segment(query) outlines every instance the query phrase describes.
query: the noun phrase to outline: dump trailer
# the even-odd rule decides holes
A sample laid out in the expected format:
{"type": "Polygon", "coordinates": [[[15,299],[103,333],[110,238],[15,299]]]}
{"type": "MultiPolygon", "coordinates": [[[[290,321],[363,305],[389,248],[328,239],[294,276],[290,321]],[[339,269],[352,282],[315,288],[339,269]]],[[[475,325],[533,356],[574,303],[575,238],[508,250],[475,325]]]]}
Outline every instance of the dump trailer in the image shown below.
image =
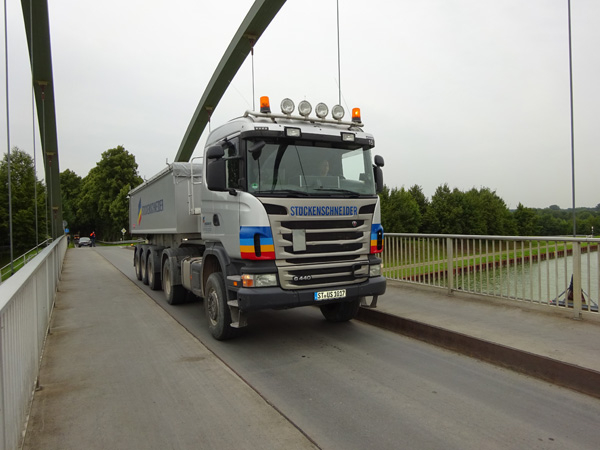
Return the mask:
{"type": "Polygon", "coordinates": [[[331,118],[326,104],[318,103],[312,116],[312,105],[305,101],[299,102],[297,114],[294,103],[289,98],[281,102],[282,113],[271,113],[268,98],[263,97],[260,112],[250,111],[212,131],[207,140],[203,155],[188,162],[175,162],[130,192],[130,233],[144,238],[146,242],[135,246],[134,265],[137,278],[154,290],[162,289],[169,304],[182,303],[192,294],[203,299],[209,329],[214,339],[223,340],[236,336],[255,310],[318,306],[327,321],[340,322],[353,319],[361,306],[376,306],[377,297],[385,292],[386,284],[382,271],[383,229],[381,225],[378,193],[383,187],[383,158],[372,155],[374,136],[364,132],[359,108],[353,109],[351,120],[343,120],[344,110],[339,106],[333,106],[331,118]]]}

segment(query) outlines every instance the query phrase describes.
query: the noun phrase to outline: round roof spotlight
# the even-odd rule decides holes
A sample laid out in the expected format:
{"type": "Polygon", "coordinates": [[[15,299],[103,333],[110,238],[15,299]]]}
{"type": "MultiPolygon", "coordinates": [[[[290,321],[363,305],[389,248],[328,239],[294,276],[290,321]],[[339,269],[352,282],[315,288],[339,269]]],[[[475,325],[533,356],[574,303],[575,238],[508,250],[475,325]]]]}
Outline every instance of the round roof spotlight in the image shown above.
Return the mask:
{"type": "Polygon", "coordinates": [[[299,103],[298,108],[298,112],[304,117],[308,117],[311,112],[312,112],[312,108],[311,104],[307,101],[303,100],[299,103]]]}
{"type": "Polygon", "coordinates": [[[344,117],[345,113],[345,112],[344,108],[340,105],[334,105],[332,109],[332,115],[335,120],[340,120],[344,117]]]}
{"type": "Polygon", "coordinates": [[[322,119],[326,117],[329,111],[328,107],[326,104],[322,103],[317,103],[315,110],[316,116],[322,119]]]}
{"type": "Polygon", "coordinates": [[[282,100],[281,105],[281,110],[284,114],[288,115],[292,114],[295,108],[295,104],[294,103],[291,99],[287,98],[286,98],[282,100]]]}

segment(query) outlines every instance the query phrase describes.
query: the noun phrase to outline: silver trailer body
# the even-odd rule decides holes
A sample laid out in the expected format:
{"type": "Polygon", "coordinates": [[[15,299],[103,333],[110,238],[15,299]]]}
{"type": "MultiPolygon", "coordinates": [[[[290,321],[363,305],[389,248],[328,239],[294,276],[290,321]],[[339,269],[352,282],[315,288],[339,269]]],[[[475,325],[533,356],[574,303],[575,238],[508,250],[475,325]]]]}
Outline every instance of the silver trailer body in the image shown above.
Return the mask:
{"type": "Polygon", "coordinates": [[[134,189],[130,192],[129,213],[131,234],[144,236],[157,235],[194,235],[196,239],[200,237],[200,204],[202,173],[202,164],[195,163],[175,162],[153,177],[134,189]]]}

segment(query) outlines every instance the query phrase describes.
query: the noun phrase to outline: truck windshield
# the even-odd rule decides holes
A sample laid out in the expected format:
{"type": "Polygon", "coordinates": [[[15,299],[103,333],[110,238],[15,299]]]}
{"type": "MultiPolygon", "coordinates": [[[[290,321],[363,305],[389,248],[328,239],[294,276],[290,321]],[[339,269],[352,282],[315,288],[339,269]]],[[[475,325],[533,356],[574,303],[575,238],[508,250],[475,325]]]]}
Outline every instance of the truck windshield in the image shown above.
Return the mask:
{"type": "MultiPolygon", "coordinates": [[[[370,149],[356,148],[337,148],[328,143],[319,144],[311,142],[311,144],[281,142],[277,143],[267,143],[261,150],[247,153],[247,169],[248,191],[258,196],[317,196],[342,197],[375,196],[375,187],[370,149]]],[[[246,148],[252,148],[254,141],[247,141],[246,148]]]]}

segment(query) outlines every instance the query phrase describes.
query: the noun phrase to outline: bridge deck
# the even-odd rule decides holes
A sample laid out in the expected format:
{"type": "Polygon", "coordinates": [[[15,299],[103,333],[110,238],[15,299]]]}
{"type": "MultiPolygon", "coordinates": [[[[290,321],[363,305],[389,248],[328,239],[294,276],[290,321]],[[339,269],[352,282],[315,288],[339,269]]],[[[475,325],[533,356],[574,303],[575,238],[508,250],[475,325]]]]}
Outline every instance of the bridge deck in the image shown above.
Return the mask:
{"type": "MultiPolygon", "coordinates": [[[[312,443],[133,283],[92,248],[67,252],[40,375],[40,390],[35,394],[24,448],[120,448],[137,449],[195,448],[200,441],[205,448],[313,448],[312,443]]],[[[488,299],[476,300],[390,282],[387,293],[380,298],[377,312],[361,310],[361,319],[451,347],[467,346],[466,352],[484,358],[513,352],[511,366],[533,366],[533,372],[556,371],[579,379],[573,388],[589,384],[600,386],[600,323],[588,320],[578,321],[569,318],[569,311],[524,307],[488,299]]]]}

